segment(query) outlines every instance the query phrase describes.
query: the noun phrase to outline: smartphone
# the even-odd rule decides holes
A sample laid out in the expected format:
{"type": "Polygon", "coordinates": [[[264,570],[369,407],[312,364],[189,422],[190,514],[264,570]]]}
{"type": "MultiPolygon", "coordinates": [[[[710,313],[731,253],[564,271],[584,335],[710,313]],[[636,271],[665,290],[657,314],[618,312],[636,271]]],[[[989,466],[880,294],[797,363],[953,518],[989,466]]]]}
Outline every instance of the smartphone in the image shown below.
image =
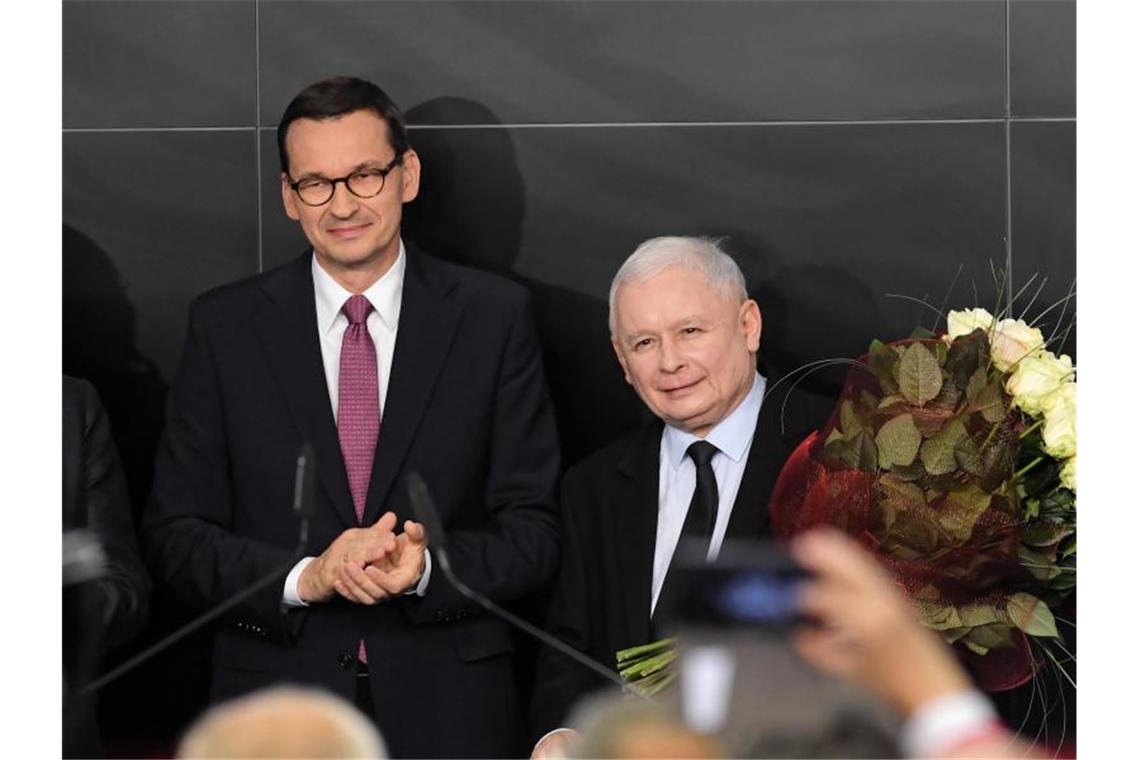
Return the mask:
{"type": "Polygon", "coordinates": [[[667,625],[712,628],[751,628],[761,632],[781,634],[806,621],[799,608],[799,595],[802,586],[810,577],[779,544],[769,541],[725,541],[715,562],[705,562],[701,542],[680,544],[671,573],[675,573],[676,593],[660,613],[667,625]]]}

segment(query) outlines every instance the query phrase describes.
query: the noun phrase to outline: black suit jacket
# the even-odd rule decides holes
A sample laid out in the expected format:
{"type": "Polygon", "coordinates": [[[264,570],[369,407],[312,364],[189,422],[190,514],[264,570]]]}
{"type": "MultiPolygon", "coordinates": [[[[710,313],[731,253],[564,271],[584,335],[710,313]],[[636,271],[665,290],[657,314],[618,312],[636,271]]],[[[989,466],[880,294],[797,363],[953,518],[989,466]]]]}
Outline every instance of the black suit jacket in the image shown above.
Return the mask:
{"type": "MultiPolygon", "coordinates": [[[[344,530],[357,525],[326,385],[317,331],[310,254],[280,268],[208,293],[193,302],[183,362],[171,392],[167,426],[157,455],[154,490],[144,521],[144,549],[157,574],[181,599],[202,610],[224,601],[276,569],[289,566],[299,524],[291,509],[295,459],[304,440],[314,444],[319,468],[319,505],[311,523],[307,554],[318,555],[344,530]]],[[[438,261],[409,249],[394,357],[365,511],[366,525],[390,508],[402,521],[415,518],[406,495],[405,474],[417,470],[429,485],[445,528],[455,572],[472,587],[500,602],[518,597],[545,583],[557,568],[558,534],[553,489],[560,469],[556,432],[525,290],[501,278],[438,261]]],[[[317,684],[352,699],[357,641],[366,641],[375,707],[381,729],[394,756],[500,756],[514,751],[521,733],[510,663],[512,640],[505,624],[478,611],[453,589],[436,566],[424,597],[406,596],[367,607],[340,600],[281,611],[282,582],[276,582],[238,607],[215,641],[212,697],[219,700],[281,680],[317,684]]]]}
{"type": "MultiPolygon", "coordinates": [[[[657,419],[597,451],[567,472],[562,485],[563,542],[560,569],[551,603],[547,629],[573,647],[613,669],[617,651],[654,640],[650,622],[650,595],[657,525],[660,444],[663,424],[657,419]]],[[[810,397],[795,391],[787,396],[784,382],[762,404],[748,457],[727,530],[726,539],[754,539],[769,535],[768,498],[786,458],[819,418],[823,407],[810,397]]],[[[532,740],[564,724],[573,705],[586,694],[608,683],[579,664],[546,646],[539,653],[536,690],[531,712],[532,740]]]]}
{"type": "Polygon", "coordinates": [[[95,696],[79,696],[78,692],[97,674],[105,651],[126,643],[141,631],[147,614],[150,585],[140,554],[134,526],[126,479],[112,438],[109,420],[94,388],[86,381],[64,375],[62,385],[62,531],[83,530],[92,532],[103,549],[105,564],[102,577],[66,586],[63,591],[63,671],[65,679],[63,749],[64,757],[86,757],[102,755],[95,718],[95,696]]]}

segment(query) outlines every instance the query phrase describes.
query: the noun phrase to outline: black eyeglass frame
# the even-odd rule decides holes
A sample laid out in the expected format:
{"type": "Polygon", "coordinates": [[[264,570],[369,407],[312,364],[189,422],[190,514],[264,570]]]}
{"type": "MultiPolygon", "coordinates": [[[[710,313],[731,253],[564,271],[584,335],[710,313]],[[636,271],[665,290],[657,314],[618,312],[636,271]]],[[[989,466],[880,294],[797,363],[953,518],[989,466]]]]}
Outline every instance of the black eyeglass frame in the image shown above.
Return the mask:
{"type": "Polygon", "coordinates": [[[311,177],[295,180],[287,174],[288,184],[303,204],[313,207],[321,206],[330,202],[335,194],[337,184],[343,183],[348,191],[355,196],[363,199],[375,197],[382,192],[386,184],[386,178],[397,166],[402,165],[403,154],[398,154],[383,168],[369,168],[356,170],[347,175],[337,178],[311,177]],[[307,200],[302,196],[299,188],[302,183],[314,179],[320,180],[329,184],[328,198],[318,203],[313,203],[307,200]],[[366,195],[357,192],[351,187],[350,180],[354,177],[368,174],[375,174],[380,176],[382,181],[378,190],[374,193],[366,195]]]}

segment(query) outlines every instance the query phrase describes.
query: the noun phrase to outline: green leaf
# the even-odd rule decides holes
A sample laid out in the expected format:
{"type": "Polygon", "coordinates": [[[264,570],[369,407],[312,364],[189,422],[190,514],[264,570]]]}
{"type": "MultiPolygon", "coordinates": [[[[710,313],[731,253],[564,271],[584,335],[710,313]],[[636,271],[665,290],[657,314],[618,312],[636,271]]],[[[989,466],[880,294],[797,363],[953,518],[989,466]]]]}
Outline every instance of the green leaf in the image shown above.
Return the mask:
{"type": "Polygon", "coordinates": [[[858,462],[857,467],[861,470],[869,474],[876,474],[878,470],[878,453],[877,448],[869,432],[863,431],[857,437],[855,442],[858,444],[858,462]]]}
{"type": "Polygon", "coordinates": [[[898,355],[894,349],[875,339],[872,343],[867,355],[867,361],[872,373],[877,379],[884,394],[893,394],[897,392],[898,386],[896,378],[897,374],[898,355]]]}
{"type": "Polygon", "coordinates": [[[930,344],[932,345],[936,361],[940,367],[944,366],[947,359],[949,346],[944,342],[939,339],[936,343],[930,344]]]}
{"type": "Polygon", "coordinates": [[[960,419],[954,418],[940,430],[921,445],[921,455],[923,464],[928,472],[933,475],[947,474],[957,469],[957,460],[955,454],[955,446],[968,435],[965,426],[960,419]]]}
{"type": "Polygon", "coordinates": [[[960,542],[969,541],[979,516],[988,508],[992,497],[990,493],[971,485],[965,489],[948,494],[939,512],[939,524],[950,536],[960,542]]]}
{"type": "Polygon", "coordinates": [[[1003,622],[997,622],[993,624],[978,626],[967,630],[966,634],[960,637],[958,641],[974,652],[983,656],[992,650],[1002,648],[1011,648],[1015,646],[1010,626],[1003,622]]]}
{"type": "Polygon", "coordinates": [[[954,448],[954,453],[955,459],[960,467],[967,472],[976,476],[980,476],[983,470],[982,460],[977,447],[972,438],[967,435],[956,442],[954,448]]]}
{"type": "Polygon", "coordinates": [[[1014,625],[1027,634],[1040,637],[1058,637],[1054,616],[1046,604],[1032,595],[1022,592],[1011,595],[1007,603],[1007,609],[1014,625]]]}
{"type": "Polygon", "coordinates": [[[972,333],[955,339],[949,349],[944,367],[949,378],[960,387],[965,387],[972,375],[980,368],[984,369],[988,364],[989,352],[989,343],[984,331],[977,330],[972,333]]]}
{"type": "Polygon", "coordinates": [[[991,381],[979,392],[973,406],[979,411],[987,422],[996,424],[1005,418],[1007,411],[1007,402],[999,382],[991,381]]]}
{"type": "Polygon", "coordinates": [[[977,404],[977,400],[980,393],[984,390],[988,383],[988,374],[984,367],[979,367],[970,377],[966,387],[967,403],[973,406],[977,404]]]}
{"type": "Polygon", "coordinates": [[[1008,443],[1002,442],[1000,434],[995,436],[993,441],[981,451],[981,472],[978,476],[983,487],[989,490],[995,490],[1006,480],[1012,476],[1016,447],[1016,443],[1008,443]]]}
{"type": "Polygon", "coordinates": [[[898,477],[901,480],[910,482],[920,480],[928,476],[918,459],[909,466],[897,465],[891,468],[891,474],[898,477]]]}
{"type": "Polygon", "coordinates": [[[940,391],[934,399],[930,403],[931,407],[952,410],[957,407],[962,394],[959,388],[952,382],[944,382],[940,391]]]}
{"type": "Polygon", "coordinates": [[[957,611],[964,627],[975,628],[1001,622],[1002,616],[998,609],[992,604],[970,604],[960,606],[957,611]]]}
{"type": "Polygon", "coordinates": [[[1051,546],[1058,543],[1064,538],[1075,532],[1075,528],[1060,520],[1052,519],[1039,519],[1030,521],[1021,527],[1019,533],[1020,540],[1027,545],[1037,547],[1051,546]]]}
{"type": "Polygon", "coordinates": [[[923,438],[929,438],[939,432],[952,416],[952,411],[935,409],[931,405],[924,408],[915,409],[912,414],[916,427],[923,438]]]}
{"type": "Polygon", "coordinates": [[[851,440],[857,433],[862,431],[862,426],[855,412],[853,403],[848,399],[844,399],[840,406],[840,426],[843,432],[844,438],[851,440]]]}
{"type": "Polygon", "coordinates": [[[899,515],[926,504],[924,494],[919,487],[896,476],[893,471],[881,476],[875,485],[877,498],[873,502],[877,510],[878,524],[883,533],[888,533],[899,515]]]}
{"type": "Polygon", "coordinates": [[[880,400],[877,406],[877,410],[884,410],[896,404],[900,404],[904,402],[903,396],[894,394],[885,396],[880,400]]]}
{"type": "MultiPolygon", "coordinates": [[[[889,532],[888,542],[897,546],[888,547],[895,551],[902,547],[910,551],[911,559],[931,553],[938,548],[939,540],[939,530],[925,518],[916,518],[908,513],[898,515],[889,532]]],[[[907,558],[906,552],[898,552],[899,558],[907,558]]]]}
{"type": "Polygon", "coordinates": [[[918,452],[921,441],[921,437],[910,414],[904,414],[890,420],[881,427],[874,441],[878,449],[879,467],[887,469],[896,464],[909,465],[913,462],[918,452]]]}
{"type": "Polygon", "coordinates": [[[935,357],[923,343],[912,343],[906,349],[900,360],[899,369],[899,389],[903,396],[914,405],[921,406],[937,396],[942,386],[942,377],[941,370],[935,357]]]}

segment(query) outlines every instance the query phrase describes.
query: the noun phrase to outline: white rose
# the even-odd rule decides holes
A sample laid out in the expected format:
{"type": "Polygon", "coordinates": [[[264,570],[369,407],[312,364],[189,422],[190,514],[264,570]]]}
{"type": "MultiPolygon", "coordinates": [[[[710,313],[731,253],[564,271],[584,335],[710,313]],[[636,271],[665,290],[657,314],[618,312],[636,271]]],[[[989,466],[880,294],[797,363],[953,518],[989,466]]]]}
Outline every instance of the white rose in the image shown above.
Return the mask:
{"type": "Polygon", "coordinates": [[[1073,368],[1070,357],[1064,354],[1059,358],[1052,353],[1046,351],[1028,356],[1017,363],[1005,386],[1019,408],[1025,412],[1038,417],[1044,410],[1051,397],[1061,386],[1072,378],[1073,368]]]}
{"type": "Polygon", "coordinates": [[[988,332],[993,324],[994,318],[987,310],[980,308],[975,308],[970,310],[950,311],[947,316],[947,337],[953,339],[970,333],[979,328],[988,332]]]}
{"type": "Polygon", "coordinates": [[[1064,383],[1050,398],[1044,411],[1045,423],[1043,433],[1044,446],[1047,453],[1059,460],[1074,456],[1076,452],[1076,409],[1077,395],[1075,382],[1064,383]]]}
{"type": "Polygon", "coordinates": [[[1044,338],[1040,330],[1029,326],[1022,320],[1003,319],[997,323],[992,339],[991,354],[994,363],[1001,372],[1006,372],[1024,358],[1044,347],[1044,338]]]}
{"type": "Polygon", "coordinates": [[[1062,486],[1076,493],[1076,456],[1074,455],[1065,461],[1060,471],[1059,475],[1062,486]]]}

